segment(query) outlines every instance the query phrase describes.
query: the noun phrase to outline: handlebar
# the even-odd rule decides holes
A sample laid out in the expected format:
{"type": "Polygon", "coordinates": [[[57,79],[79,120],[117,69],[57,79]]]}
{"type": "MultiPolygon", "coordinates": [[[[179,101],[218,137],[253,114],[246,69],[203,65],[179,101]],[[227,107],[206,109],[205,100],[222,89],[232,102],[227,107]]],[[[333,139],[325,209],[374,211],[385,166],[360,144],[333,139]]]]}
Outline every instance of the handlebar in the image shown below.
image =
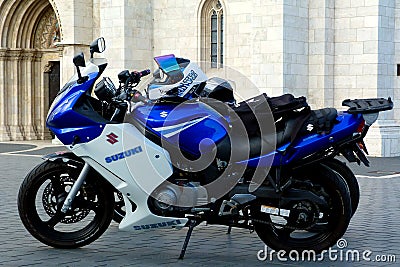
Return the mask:
{"type": "Polygon", "coordinates": [[[141,78],[142,77],[143,77],[148,75],[152,72],[148,69],[138,72],[141,78]]]}
{"type": "Polygon", "coordinates": [[[148,75],[152,72],[148,69],[141,71],[140,72],[136,71],[131,72],[130,77],[133,83],[139,83],[142,76],[143,77],[148,75]]]}
{"type": "Polygon", "coordinates": [[[125,83],[125,88],[127,88],[130,83],[137,84],[140,82],[141,77],[143,77],[148,75],[152,72],[148,69],[144,70],[139,72],[137,71],[130,72],[127,70],[121,72],[118,76],[120,83],[125,83]]]}
{"type": "MultiPolygon", "coordinates": [[[[148,69],[141,71],[137,71],[131,72],[131,79],[132,79],[134,83],[139,83],[142,76],[143,77],[148,75],[152,72],[148,69]]],[[[132,97],[131,100],[135,101],[133,102],[138,102],[140,101],[144,103],[148,103],[149,101],[150,100],[143,96],[142,96],[140,92],[135,90],[134,89],[130,95],[132,97]]]]}
{"type": "Polygon", "coordinates": [[[134,71],[130,72],[127,70],[123,71],[118,74],[118,76],[120,83],[124,83],[125,85],[124,91],[121,92],[118,96],[114,98],[114,100],[117,105],[122,101],[122,102],[126,100],[129,101],[137,102],[142,101],[140,102],[147,103],[151,101],[145,97],[141,95],[141,93],[136,90],[132,89],[140,82],[141,77],[143,77],[148,75],[152,72],[148,69],[141,71],[134,71]]]}

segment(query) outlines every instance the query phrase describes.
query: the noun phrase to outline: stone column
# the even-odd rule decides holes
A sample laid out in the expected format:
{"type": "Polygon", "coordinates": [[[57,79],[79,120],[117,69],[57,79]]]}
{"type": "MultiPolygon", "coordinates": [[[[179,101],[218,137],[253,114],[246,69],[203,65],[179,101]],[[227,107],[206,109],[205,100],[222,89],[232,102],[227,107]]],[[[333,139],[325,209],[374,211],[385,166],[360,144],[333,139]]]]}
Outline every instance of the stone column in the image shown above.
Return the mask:
{"type": "Polygon", "coordinates": [[[11,140],[24,140],[24,136],[23,129],[21,122],[21,89],[19,85],[21,78],[21,67],[20,69],[22,58],[22,49],[13,49],[9,51],[10,59],[7,65],[9,82],[7,100],[9,104],[7,110],[7,119],[9,126],[11,136],[11,140]]]}
{"type": "Polygon", "coordinates": [[[398,77],[396,77],[396,56],[399,57],[396,53],[396,43],[399,37],[398,29],[400,25],[396,19],[400,13],[396,8],[395,1],[380,1],[377,11],[379,15],[375,21],[369,23],[378,28],[378,38],[377,42],[370,44],[367,48],[377,51],[377,67],[374,71],[377,75],[376,92],[371,92],[372,96],[387,98],[391,96],[394,101],[395,109],[391,111],[382,112],[379,117],[378,123],[374,124],[367,136],[367,146],[370,144],[371,153],[382,156],[387,156],[391,157],[400,155],[400,127],[398,109],[398,102],[399,98],[398,91],[398,77]]]}
{"type": "MultiPolygon", "coordinates": [[[[308,15],[309,9],[309,0],[304,0],[292,1],[288,0],[280,1],[269,0],[265,1],[252,0],[252,25],[251,23],[252,38],[251,56],[252,62],[252,79],[261,89],[272,96],[280,95],[284,93],[292,93],[296,95],[303,95],[307,96],[308,90],[308,73],[309,56],[308,58],[309,26],[308,15]]],[[[237,28],[243,28],[242,23],[238,23],[237,28]]],[[[227,40],[235,44],[235,40],[227,40]]],[[[242,3],[246,6],[250,3],[242,3]]],[[[244,63],[248,64],[246,58],[244,63]]]]}
{"type": "MultiPolygon", "coordinates": [[[[242,4],[252,7],[251,22],[251,54],[251,78],[260,90],[271,96],[275,96],[283,94],[283,86],[284,82],[283,77],[283,56],[284,52],[283,41],[283,28],[284,22],[283,9],[283,5],[282,1],[269,0],[263,1],[257,0],[253,0],[251,4],[244,0],[242,4]]],[[[246,19],[246,13],[241,17],[237,16],[227,23],[230,30],[227,42],[228,49],[227,56],[234,57],[238,56],[241,46],[238,46],[235,38],[239,33],[238,28],[241,28],[241,19],[246,19]]],[[[244,64],[249,64],[244,58],[244,64]]],[[[230,7],[230,3],[228,0],[228,7],[230,7]]],[[[247,87],[242,90],[246,91],[247,87]]],[[[228,19],[230,17],[228,12],[228,19]]],[[[238,12],[241,12],[239,8],[238,12]]]]}
{"type": "Polygon", "coordinates": [[[7,128],[7,122],[6,118],[8,102],[7,99],[8,90],[9,90],[8,86],[8,81],[6,71],[6,64],[8,52],[8,49],[0,49],[0,141],[7,141],[11,140],[10,134],[8,129],[7,128]]]}
{"type": "Polygon", "coordinates": [[[334,56],[335,52],[334,37],[334,16],[335,0],[309,0],[309,49],[308,90],[308,103],[314,108],[320,108],[333,106],[334,74],[334,56]]]}
{"type": "MultiPolygon", "coordinates": [[[[272,0],[263,1],[253,0],[251,4],[252,8],[251,27],[252,31],[251,50],[251,78],[261,91],[266,93],[271,96],[281,95],[283,91],[283,16],[282,12],[283,8],[282,3],[272,0]]],[[[235,37],[238,33],[236,29],[242,25],[238,19],[237,24],[228,24],[232,32],[232,38],[227,40],[228,51],[227,55],[233,57],[237,56],[241,47],[236,45],[235,37]]],[[[250,6],[249,2],[245,4],[250,6]]],[[[247,87],[242,90],[246,91],[247,87]]],[[[232,20],[235,21],[234,17],[232,20]]]]}
{"type": "Polygon", "coordinates": [[[309,41],[309,30],[308,26],[309,6],[308,0],[300,0],[294,1],[288,0],[284,0],[283,11],[283,88],[285,93],[292,93],[297,96],[307,96],[308,92],[308,71],[309,57],[308,59],[309,49],[308,45],[309,41]]]}
{"type": "MultiPolygon", "coordinates": [[[[335,0],[335,32],[334,103],[337,108],[346,109],[341,106],[342,100],[349,98],[370,98],[395,96],[396,91],[394,82],[395,74],[395,38],[396,34],[395,21],[395,1],[359,1],[335,0]]],[[[372,126],[366,138],[366,144],[371,155],[378,156],[400,156],[400,150],[399,142],[400,136],[400,124],[396,121],[394,111],[381,112],[378,122],[372,126]]]]}
{"type": "Polygon", "coordinates": [[[35,100],[36,99],[35,92],[36,85],[35,80],[41,78],[36,76],[34,72],[36,70],[32,66],[35,59],[35,55],[34,51],[24,51],[23,55],[23,59],[21,63],[22,72],[20,76],[21,78],[20,84],[21,90],[20,94],[22,98],[20,111],[22,116],[22,126],[25,136],[24,136],[26,140],[33,140],[38,138],[38,134],[35,125],[36,123],[34,119],[36,112],[35,107],[37,104],[35,100]]]}
{"type": "Polygon", "coordinates": [[[100,33],[106,39],[107,49],[104,55],[109,61],[109,66],[106,71],[105,75],[111,77],[114,81],[117,80],[117,75],[120,71],[125,69],[134,70],[139,70],[153,67],[153,10],[152,1],[138,0],[114,0],[112,7],[107,0],[100,0],[100,33]]]}
{"type": "MultiPolygon", "coordinates": [[[[89,60],[89,51],[88,47],[91,41],[94,39],[93,35],[94,31],[97,35],[99,25],[92,22],[94,18],[98,19],[98,14],[93,12],[93,4],[96,4],[96,9],[100,9],[99,0],[94,1],[69,1],[55,0],[58,9],[64,11],[60,14],[63,27],[62,29],[63,33],[63,38],[61,42],[56,45],[61,50],[60,55],[62,55],[63,60],[61,62],[61,84],[65,83],[75,74],[75,69],[72,60],[75,54],[81,51],[85,53],[86,60],[89,60]]],[[[114,2],[106,1],[108,6],[114,5],[114,2]]],[[[113,32],[113,25],[110,25],[110,32],[113,32]]],[[[122,38],[122,33],[119,37],[122,38]]]]}

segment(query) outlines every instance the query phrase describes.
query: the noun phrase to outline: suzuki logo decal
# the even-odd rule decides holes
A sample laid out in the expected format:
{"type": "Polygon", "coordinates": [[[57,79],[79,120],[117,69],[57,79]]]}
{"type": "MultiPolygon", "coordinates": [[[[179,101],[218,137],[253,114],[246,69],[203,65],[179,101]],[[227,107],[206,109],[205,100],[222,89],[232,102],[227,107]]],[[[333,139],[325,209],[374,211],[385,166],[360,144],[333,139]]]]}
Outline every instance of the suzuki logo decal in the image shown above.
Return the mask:
{"type": "Polygon", "coordinates": [[[114,144],[118,142],[119,142],[117,138],[119,137],[115,134],[113,133],[111,133],[105,136],[109,138],[105,141],[107,141],[111,144],[113,145],[114,144]]]}
{"type": "Polygon", "coordinates": [[[169,115],[168,114],[166,111],[162,111],[160,114],[160,117],[165,118],[169,115]]]}

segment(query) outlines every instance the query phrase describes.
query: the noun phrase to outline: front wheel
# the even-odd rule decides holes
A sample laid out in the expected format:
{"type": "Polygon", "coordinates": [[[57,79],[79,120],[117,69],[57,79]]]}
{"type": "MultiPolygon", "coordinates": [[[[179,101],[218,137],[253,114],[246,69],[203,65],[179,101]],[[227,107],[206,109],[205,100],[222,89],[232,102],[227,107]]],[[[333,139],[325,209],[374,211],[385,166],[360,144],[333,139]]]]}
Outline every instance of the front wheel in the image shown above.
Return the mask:
{"type": "Polygon", "coordinates": [[[37,166],[27,175],[20,188],[18,196],[18,208],[20,217],[24,225],[31,235],[43,243],[50,246],[58,248],[75,248],[84,246],[91,243],[101,236],[108,227],[113,217],[114,199],[113,192],[109,188],[109,184],[104,181],[98,174],[93,171],[90,172],[87,177],[72,203],[71,209],[65,213],[61,213],[61,208],[69,191],[79,175],[82,168],[61,162],[52,162],[46,161],[37,166]]]}
{"type": "Polygon", "coordinates": [[[299,199],[288,204],[277,214],[284,214],[284,216],[276,216],[277,212],[270,212],[277,210],[270,207],[270,203],[262,203],[252,206],[250,210],[251,216],[255,230],[263,242],[275,250],[283,250],[288,252],[294,250],[300,252],[306,250],[312,250],[318,253],[334,245],[344,234],[347,229],[352,214],[350,197],[346,183],[330,169],[320,165],[317,165],[297,171],[294,178],[295,182],[293,188],[297,189],[308,190],[315,194],[327,203],[327,208],[307,199],[299,199]],[[320,231],[315,231],[316,226],[320,231]]]}

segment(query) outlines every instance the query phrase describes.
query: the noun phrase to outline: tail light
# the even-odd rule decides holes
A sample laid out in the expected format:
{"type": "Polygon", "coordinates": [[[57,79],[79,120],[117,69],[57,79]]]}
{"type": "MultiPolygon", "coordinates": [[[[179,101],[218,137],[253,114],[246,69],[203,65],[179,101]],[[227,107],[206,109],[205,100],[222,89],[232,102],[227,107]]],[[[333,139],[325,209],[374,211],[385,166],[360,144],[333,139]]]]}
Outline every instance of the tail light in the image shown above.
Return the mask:
{"type": "MultiPolygon", "coordinates": [[[[365,120],[363,119],[359,125],[356,131],[356,133],[360,134],[361,136],[365,128],[365,120]]],[[[361,141],[357,143],[358,147],[362,150],[368,155],[369,154],[365,144],[363,140],[361,140],[361,141]]]]}
{"type": "Polygon", "coordinates": [[[365,120],[362,120],[362,121],[359,125],[356,131],[356,132],[361,134],[362,133],[365,126],[365,120]]]}

